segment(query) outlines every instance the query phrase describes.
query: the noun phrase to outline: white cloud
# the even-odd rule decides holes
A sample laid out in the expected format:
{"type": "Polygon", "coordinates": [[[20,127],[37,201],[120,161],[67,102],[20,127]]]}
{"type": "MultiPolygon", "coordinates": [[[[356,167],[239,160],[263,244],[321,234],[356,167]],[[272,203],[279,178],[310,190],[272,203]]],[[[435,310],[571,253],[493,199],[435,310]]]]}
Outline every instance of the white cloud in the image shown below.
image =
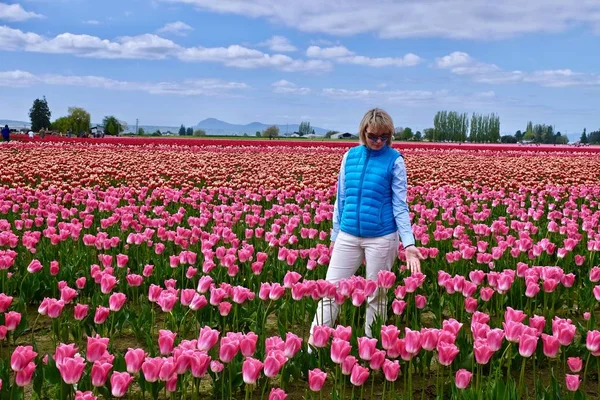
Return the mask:
{"type": "Polygon", "coordinates": [[[374,67],[380,67],[395,66],[399,67],[414,66],[422,62],[421,58],[415,54],[409,53],[400,58],[396,57],[377,57],[375,58],[357,55],[353,52],[343,46],[338,46],[323,48],[316,46],[310,46],[306,52],[306,56],[314,58],[319,58],[332,60],[341,63],[363,65],[374,67]]]}
{"type": "Polygon", "coordinates": [[[96,20],[88,20],[83,22],[86,24],[89,25],[99,25],[101,24],[100,21],[96,20]]]}
{"type": "Polygon", "coordinates": [[[47,38],[34,33],[24,32],[4,26],[0,26],[0,46],[3,50],[63,54],[71,54],[82,57],[117,59],[158,59],[175,58],[189,62],[217,62],[229,67],[246,68],[273,68],[284,71],[293,72],[320,72],[329,71],[332,67],[330,62],[322,60],[305,60],[295,59],[283,54],[270,54],[238,45],[212,48],[202,47],[185,48],[168,39],[163,38],[154,34],[146,34],[130,37],[120,37],[113,41],[89,35],[66,33],[60,34],[53,38],[47,38]]]}
{"type": "Polygon", "coordinates": [[[4,20],[12,22],[19,22],[28,20],[34,18],[44,18],[44,16],[33,12],[27,11],[19,4],[10,4],[0,3],[0,20],[4,20]]]}
{"type": "Polygon", "coordinates": [[[384,102],[392,104],[401,104],[408,107],[414,107],[434,105],[447,105],[451,104],[463,106],[476,100],[479,105],[494,98],[495,94],[492,92],[478,92],[466,94],[456,93],[452,93],[446,90],[431,91],[427,90],[371,90],[367,89],[359,90],[342,89],[334,88],[324,88],[321,95],[339,100],[362,100],[371,104],[379,102],[384,102]]]}
{"type": "Polygon", "coordinates": [[[280,80],[272,84],[273,92],[277,93],[288,94],[292,94],[305,95],[311,92],[310,88],[303,87],[299,87],[295,84],[286,80],[280,80]]]}
{"type": "Polygon", "coordinates": [[[194,29],[186,23],[179,21],[177,21],[172,23],[168,23],[157,31],[159,33],[171,33],[177,35],[184,36],[188,34],[188,33],[194,29]]]}
{"type": "Polygon", "coordinates": [[[35,75],[25,71],[16,70],[0,72],[0,86],[11,87],[25,87],[37,85],[76,86],[81,87],[128,91],[140,91],[152,94],[164,94],[186,96],[209,95],[225,95],[249,88],[247,84],[239,82],[230,82],[217,79],[190,79],[179,82],[160,82],[156,83],[128,81],[121,81],[99,76],[85,76],[50,74],[35,75]]]}
{"type": "Polygon", "coordinates": [[[384,38],[429,37],[438,37],[481,40],[498,39],[533,33],[561,32],[574,27],[591,27],[596,32],[600,31],[600,3],[596,0],[585,0],[574,2],[559,0],[504,0],[492,3],[488,0],[432,0],[428,1],[350,0],[325,1],[319,0],[256,0],[252,1],[234,0],[161,0],[165,2],[189,4],[201,10],[241,15],[256,18],[264,18],[272,22],[305,31],[339,35],[350,35],[373,32],[384,38]]]}
{"type": "Polygon", "coordinates": [[[323,72],[331,69],[331,63],[320,60],[300,60],[294,59],[286,55],[278,54],[270,55],[257,50],[238,45],[232,45],[227,47],[209,48],[200,47],[192,48],[188,48],[182,51],[178,58],[184,61],[203,61],[220,62],[227,66],[242,68],[248,68],[271,67],[289,72],[323,72]]]}
{"type": "Polygon", "coordinates": [[[600,74],[594,73],[578,73],[569,69],[555,70],[543,70],[530,72],[515,70],[517,71],[506,71],[494,64],[479,62],[468,54],[463,52],[454,52],[446,56],[437,58],[435,65],[439,68],[448,69],[454,74],[471,77],[473,81],[480,83],[494,84],[517,83],[522,82],[535,84],[547,87],[571,87],[575,86],[588,87],[596,87],[600,86],[600,74]]]}
{"type": "Polygon", "coordinates": [[[271,50],[277,52],[293,52],[297,50],[297,48],[289,42],[289,40],[285,37],[276,35],[259,45],[266,46],[271,50]]]}

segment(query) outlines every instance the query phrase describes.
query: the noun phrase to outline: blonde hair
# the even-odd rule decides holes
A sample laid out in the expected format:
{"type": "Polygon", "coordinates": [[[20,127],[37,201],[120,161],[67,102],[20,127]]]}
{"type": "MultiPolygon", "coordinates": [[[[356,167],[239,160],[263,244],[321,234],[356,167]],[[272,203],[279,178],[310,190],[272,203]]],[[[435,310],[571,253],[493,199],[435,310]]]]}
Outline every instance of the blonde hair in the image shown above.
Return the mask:
{"type": "Polygon", "coordinates": [[[384,143],[389,147],[393,138],[394,126],[392,118],[386,111],[378,108],[373,108],[366,113],[362,119],[359,128],[359,139],[362,144],[367,144],[367,137],[366,132],[369,127],[383,136],[387,136],[388,140],[384,143]]]}

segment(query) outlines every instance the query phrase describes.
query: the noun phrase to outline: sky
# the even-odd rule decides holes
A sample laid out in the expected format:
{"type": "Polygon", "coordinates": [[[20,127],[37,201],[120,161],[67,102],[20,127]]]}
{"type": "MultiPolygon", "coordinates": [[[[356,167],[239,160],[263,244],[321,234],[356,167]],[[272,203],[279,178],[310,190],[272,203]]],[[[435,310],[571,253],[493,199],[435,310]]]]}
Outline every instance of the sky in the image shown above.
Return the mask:
{"type": "Polygon", "coordinates": [[[438,110],[499,114],[503,135],[525,129],[527,121],[554,125],[557,130],[577,138],[585,127],[589,131],[600,129],[600,0],[527,0],[405,0],[252,0],[20,0],[0,0],[0,119],[28,120],[28,112],[34,99],[46,95],[54,119],[67,114],[70,105],[88,109],[95,123],[110,114],[133,125],[137,117],[141,125],[191,126],[206,118],[215,118],[240,125],[256,121],[272,124],[298,123],[302,120],[326,129],[355,132],[365,111],[378,106],[390,112],[396,126],[422,130],[432,126],[433,116],[438,110]]]}

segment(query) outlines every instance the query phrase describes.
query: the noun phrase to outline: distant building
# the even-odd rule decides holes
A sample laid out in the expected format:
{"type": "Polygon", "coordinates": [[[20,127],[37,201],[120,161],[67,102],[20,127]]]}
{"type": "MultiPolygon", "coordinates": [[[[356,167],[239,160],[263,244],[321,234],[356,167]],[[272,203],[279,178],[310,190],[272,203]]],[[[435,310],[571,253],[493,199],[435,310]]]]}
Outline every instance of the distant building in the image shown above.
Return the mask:
{"type": "Polygon", "coordinates": [[[338,133],[331,136],[332,139],[354,139],[358,138],[358,135],[356,134],[352,134],[348,132],[344,132],[346,133],[338,133]]]}
{"type": "Polygon", "coordinates": [[[104,134],[104,127],[100,125],[96,125],[96,126],[91,127],[90,131],[91,131],[92,136],[100,136],[104,134]]]}

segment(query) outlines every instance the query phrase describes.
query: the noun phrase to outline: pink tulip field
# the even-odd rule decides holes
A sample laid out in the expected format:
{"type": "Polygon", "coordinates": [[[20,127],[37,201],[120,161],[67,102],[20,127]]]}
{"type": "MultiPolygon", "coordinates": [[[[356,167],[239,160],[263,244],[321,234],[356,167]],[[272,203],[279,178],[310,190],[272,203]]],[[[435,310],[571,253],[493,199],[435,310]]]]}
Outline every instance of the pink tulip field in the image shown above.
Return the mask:
{"type": "Polygon", "coordinates": [[[415,239],[423,256],[422,272],[411,275],[405,266],[402,246],[392,272],[381,272],[375,282],[364,279],[364,267],[352,278],[335,285],[324,280],[331,254],[330,236],[338,170],[346,148],[317,143],[312,146],[226,143],[191,146],[169,143],[75,143],[55,142],[11,142],[0,147],[0,399],[287,399],[597,399],[600,395],[600,152],[499,150],[491,146],[465,150],[434,147],[402,149],[408,170],[408,198],[415,239]],[[375,320],[372,339],[364,336],[366,298],[378,291],[387,293],[388,320],[375,320]],[[316,326],[309,350],[309,331],[319,300],[331,297],[341,308],[334,328],[316,326]]]}

